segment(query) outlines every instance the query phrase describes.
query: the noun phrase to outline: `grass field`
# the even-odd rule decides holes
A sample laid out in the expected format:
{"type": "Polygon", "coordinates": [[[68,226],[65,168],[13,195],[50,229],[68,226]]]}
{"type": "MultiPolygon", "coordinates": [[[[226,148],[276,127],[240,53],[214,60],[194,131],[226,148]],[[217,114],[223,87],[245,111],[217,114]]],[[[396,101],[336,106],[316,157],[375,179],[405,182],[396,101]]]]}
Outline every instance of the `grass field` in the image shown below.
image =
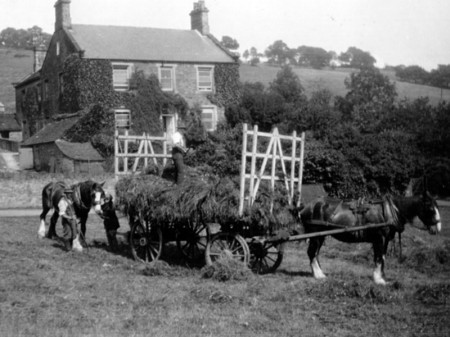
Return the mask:
{"type": "MultiPolygon", "coordinates": [[[[401,263],[391,254],[387,261],[387,274],[388,286],[376,286],[371,279],[372,267],[372,254],[369,244],[343,244],[329,238],[322,252],[322,267],[329,277],[324,281],[316,281],[311,276],[306,254],[306,243],[289,243],[282,264],[274,274],[260,276],[249,273],[239,279],[224,282],[203,278],[201,265],[187,265],[170,243],[165,247],[165,262],[150,268],[131,260],[126,241],[121,240],[121,253],[115,255],[108,251],[101,221],[97,216],[91,215],[88,221],[87,241],[90,247],[80,254],[64,252],[61,242],[45,239],[39,240],[37,236],[38,218],[0,218],[0,257],[0,333],[1,337],[18,336],[261,336],[448,336],[450,332],[450,230],[450,207],[441,210],[445,228],[442,236],[432,236],[414,227],[407,227],[403,237],[405,260],[401,263]]],[[[120,218],[122,232],[129,230],[125,218],[120,218]]]]}
{"type": "MultiPolygon", "coordinates": [[[[301,68],[294,68],[294,72],[299,76],[301,82],[305,89],[307,95],[311,95],[311,93],[320,89],[327,89],[331,91],[333,95],[345,96],[347,91],[344,84],[344,80],[349,77],[352,70],[348,69],[324,70],[320,70],[301,68]]],[[[441,89],[423,85],[419,85],[396,81],[395,76],[392,72],[384,72],[391,80],[396,82],[396,86],[399,99],[408,98],[412,100],[420,97],[427,96],[432,104],[437,104],[441,99],[441,89]]],[[[240,65],[240,77],[242,82],[261,82],[267,86],[275,77],[280,68],[262,65],[255,67],[248,65],[240,65]]],[[[450,90],[447,89],[442,91],[442,99],[450,102],[450,90]]]]}
{"type": "Polygon", "coordinates": [[[13,86],[13,83],[21,81],[26,76],[33,72],[33,52],[28,50],[17,50],[6,48],[0,48],[0,102],[2,102],[8,110],[15,112],[15,90],[13,86]]]}

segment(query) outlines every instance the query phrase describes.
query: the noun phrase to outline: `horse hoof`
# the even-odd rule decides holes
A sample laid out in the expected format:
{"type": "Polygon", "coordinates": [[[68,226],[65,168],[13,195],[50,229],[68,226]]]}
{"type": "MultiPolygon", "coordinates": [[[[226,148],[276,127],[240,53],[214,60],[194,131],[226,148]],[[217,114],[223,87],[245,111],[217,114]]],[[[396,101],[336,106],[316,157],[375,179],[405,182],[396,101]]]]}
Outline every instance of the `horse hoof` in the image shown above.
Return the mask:
{"type": "Polygon", "coordinates": [[[83,249],[80,245],[79,247],[74,247],[73,246],[72,251],[79,253],[80,253],[84,250],[83,249]]]}
{"type": "Polygon", "coordinates": [[[387,285],[387,282],[382,278],[374,278],[374,282],[378,285],[383,285],[383,286],[387,285]]]}

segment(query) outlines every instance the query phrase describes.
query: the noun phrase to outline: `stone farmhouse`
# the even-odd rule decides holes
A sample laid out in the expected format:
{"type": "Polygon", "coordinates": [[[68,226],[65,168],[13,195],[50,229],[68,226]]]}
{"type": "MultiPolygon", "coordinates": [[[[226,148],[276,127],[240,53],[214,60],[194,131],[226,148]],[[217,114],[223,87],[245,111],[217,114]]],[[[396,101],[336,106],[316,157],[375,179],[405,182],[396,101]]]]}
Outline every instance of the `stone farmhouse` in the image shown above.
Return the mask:
{"type": "MultiPolygon", "coordinates": [[[[203,124],[207,130],[213,130],[224,115],[224,107],[210,98],[220,89],[220,83],[216,83],[215,69],[229,66],[238,69],[238,57],[221,46],[216,38],[209,31],[208,11],[204,1],[195,2],[191,14],[191,28],[186,30],[119,26],[84,25],[72,24],[70,9],[71,0],[58,0],[55,4],[55,30],[47,51],[40,47],[35,48],[35,73],[15,84],[17,119],[22,127],[24,140],[30,137],[50,123],[55,116],[63,114],[72,114],[76,112],[62,106],[62,96],[65,87],[64,78],[64,63],[68,57],[76,55],[79,59],[108,62],[111,71],[108,83],[115,92],[125,92],[130,89],[130,78],[135,71],[143,71],[145,75],[153,74],[158,77],[162,90],[179,94],[187,101],[190,107],[199,106],[202,112],[201,117],[203,124]]],[[[176,111],[169,111],[161,116],[161,122],[164,129],[169,135],[176,130],[178,118],[176,111]]],[[[91,94],[96,88],[78,88],[91,94]]],[[[239,80],[239,72],[235,71],[236,75],[239,80]]]]}

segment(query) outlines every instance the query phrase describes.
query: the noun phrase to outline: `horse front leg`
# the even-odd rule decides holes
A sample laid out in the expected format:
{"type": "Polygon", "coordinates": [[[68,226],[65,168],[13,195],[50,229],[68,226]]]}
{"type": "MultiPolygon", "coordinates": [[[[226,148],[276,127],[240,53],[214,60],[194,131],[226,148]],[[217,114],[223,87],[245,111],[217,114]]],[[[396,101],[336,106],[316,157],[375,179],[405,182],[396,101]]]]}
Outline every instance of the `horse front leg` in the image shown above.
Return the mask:
{"type": "Polygon", "coordinates": [[[80,229],[82,236],[83,240],[87,239],[86,238],[86,226],[88,215],[88,213],[82,213],[80,219],[80,229]]]}
{"type": "Polygon", "coordinates": [[[373,243],[374,256],[375,268],[373,274],[373,279],[376,284],[386,285],[386,280],[385,282],[384,276],[385,258],[387,250],[388,242],[383,236],[379,236],[373,243]]]}
{"type": "Polygon", "coordinates": [[[48,232],[46,236],[51,239],[54,237],[57,237],[56,230],[56,224],[58,220],[59,216],[59,212],[55,209],[53,214],[50,220],[50,224],[48,232]]]}
{"type": "Polygon", "coordinates": [[[50,209],[44,205],[42,213],[40,215],[40,223],[38,231],[38,237],[42,239],[43,238],[45,237],[46,229],[45,219],[47,214],[50,209]]]}
{"type": "Polygon", "coordinates": [[[326,276],[321,269],[318,257],[322,245],[323,245],[325,238],[323,237],[316,237],[314,238],[310,238],[309,244],[307,252],[310,259],[310,264],[313,276],[317,279],[322,279],[326,278],[326,276]]]}

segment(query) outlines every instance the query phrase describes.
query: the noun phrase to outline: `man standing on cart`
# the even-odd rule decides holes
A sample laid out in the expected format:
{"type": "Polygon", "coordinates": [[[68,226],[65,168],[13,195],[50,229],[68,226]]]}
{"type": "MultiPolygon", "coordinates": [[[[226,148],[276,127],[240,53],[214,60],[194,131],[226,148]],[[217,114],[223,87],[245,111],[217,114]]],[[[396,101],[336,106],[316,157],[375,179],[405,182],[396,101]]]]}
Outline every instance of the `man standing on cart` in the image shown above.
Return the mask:
{"type": "Polygon", "coordinates": [[[172,135],[172,157],[175,167],[175,180],[177,184],[181,184],[184,180],[185,171],[184,166],[184,157],[187,152],[186,143],[184,135],[186,128],[183,122],[179,122],[177,127],[177,131],[172,135]]]}

